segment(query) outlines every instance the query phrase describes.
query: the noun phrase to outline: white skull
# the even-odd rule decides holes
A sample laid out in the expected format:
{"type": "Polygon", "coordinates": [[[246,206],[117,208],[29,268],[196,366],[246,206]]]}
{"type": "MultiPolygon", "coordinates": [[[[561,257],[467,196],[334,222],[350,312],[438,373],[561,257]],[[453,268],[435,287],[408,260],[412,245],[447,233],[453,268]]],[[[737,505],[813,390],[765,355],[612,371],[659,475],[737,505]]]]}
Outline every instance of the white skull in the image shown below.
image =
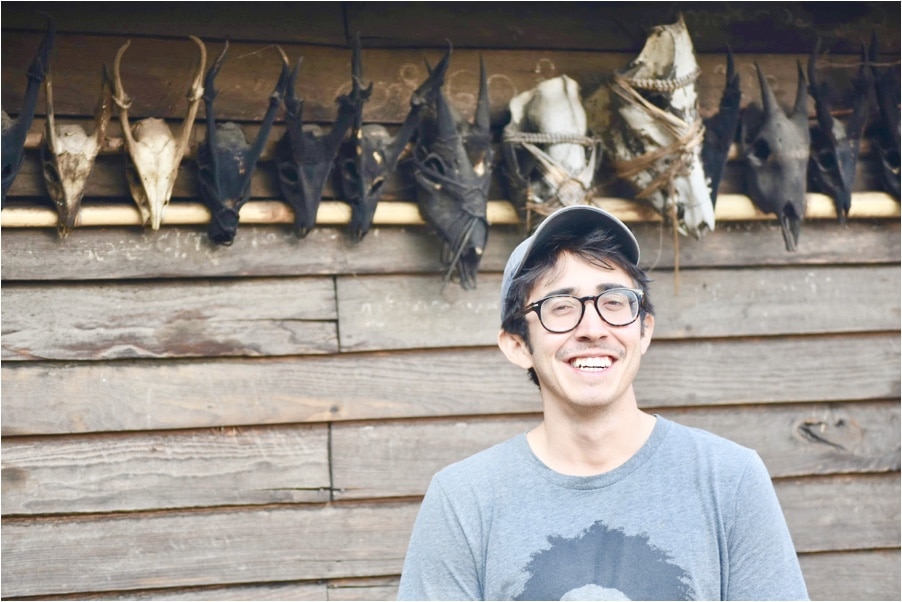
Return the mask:
{"type": "Polygon", "coordinates": [[[579,86],[573,78],[564,75],[541,82],[533,89],[519,94],[510,101],[511,120],[504,130],[504,150],[513,185],[520,196],[525,196],[526,207],[545,215],[562,206],[589,202],[595,172],[600,155],[598,142],[588,134],[586,113],[581,103],[579,86]]]}

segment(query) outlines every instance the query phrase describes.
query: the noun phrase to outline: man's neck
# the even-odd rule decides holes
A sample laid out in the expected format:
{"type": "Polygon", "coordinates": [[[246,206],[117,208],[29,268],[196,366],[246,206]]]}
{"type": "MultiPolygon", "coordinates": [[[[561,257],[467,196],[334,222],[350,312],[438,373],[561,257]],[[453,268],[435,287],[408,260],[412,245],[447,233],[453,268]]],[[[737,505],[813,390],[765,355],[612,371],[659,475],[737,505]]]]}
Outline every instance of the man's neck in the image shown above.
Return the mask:
{"type": "Polygon", "coordinates": [[[577,476],[592,476],[613,470],[627,461],[645,444],[654,428],[656,421],[655,417],[633,407],[614,412],[611,408],[593,412],[582,412],[578,415],[546,412],[544,421],[527,435],[527,439],[534,454],[551,469],[562,474],[577,476]]]}

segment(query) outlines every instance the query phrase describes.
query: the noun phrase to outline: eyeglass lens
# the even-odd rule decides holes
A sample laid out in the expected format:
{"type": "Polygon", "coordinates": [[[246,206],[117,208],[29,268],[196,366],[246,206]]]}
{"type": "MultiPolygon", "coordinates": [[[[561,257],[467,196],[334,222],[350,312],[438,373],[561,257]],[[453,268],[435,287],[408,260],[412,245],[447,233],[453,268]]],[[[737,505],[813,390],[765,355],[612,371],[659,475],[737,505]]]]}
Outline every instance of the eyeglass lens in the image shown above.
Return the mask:
{"type": "Polygon", "coordinates": [[[639,299],[636,293],[628,289],[612,289],[594,297],[579,298],[571,296],[553,296],[544,300],[539,309],[539,318],[544,327],[553,332],[566,332],[577,327],[583,316],[585,308],[585,301],[594,300],[594,304],[600,316],[609,324],[615,326],[622,326],[632,322],[637,318],[639,307],[639,299]]]}

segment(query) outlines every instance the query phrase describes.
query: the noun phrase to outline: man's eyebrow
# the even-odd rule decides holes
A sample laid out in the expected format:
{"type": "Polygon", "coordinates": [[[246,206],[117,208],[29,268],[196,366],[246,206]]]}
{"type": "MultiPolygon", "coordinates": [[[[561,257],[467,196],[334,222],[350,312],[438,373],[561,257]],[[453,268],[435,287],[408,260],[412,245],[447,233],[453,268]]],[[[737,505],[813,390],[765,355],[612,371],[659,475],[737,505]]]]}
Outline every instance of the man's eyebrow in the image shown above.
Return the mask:
{"type": "MultiPolygon", "coordinates": [[[[624,288],[633,288],[629,285],[617,282],[609,282],[605,283],[601,283],[596,286],[596,291],[598,294],[611,289],[624,288]]],[[[565,287],[553,290],[545,294],[544,297],[563,295],[567,295],[576,296],[576,288],[572,287],[565,287]]]]}

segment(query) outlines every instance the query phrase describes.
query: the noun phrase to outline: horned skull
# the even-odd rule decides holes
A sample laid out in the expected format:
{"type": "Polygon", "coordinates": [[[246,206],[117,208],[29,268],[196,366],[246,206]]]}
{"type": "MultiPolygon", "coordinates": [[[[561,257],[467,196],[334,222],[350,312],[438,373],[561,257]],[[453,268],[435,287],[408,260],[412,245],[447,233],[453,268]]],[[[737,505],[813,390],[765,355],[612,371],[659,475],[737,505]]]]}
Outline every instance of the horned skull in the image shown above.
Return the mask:
{"type": "Polygon", "coordinates": [[[742,116],[740,143],[746,166],[746,182],[749,196],[762,212],[777,214],[787,251],[794,251],[798,243],[801,223],[804,218],[806,209],[806,189],[810,139],[807,112],[807,94],[804,74],[799,63],[798,68],[798,84],[795,104],[792,112],[788,114],[780,107],[760,66],[756,65],[763,106],[749,105],[742,116]]]}
{"type": "Polygon", "coordinates": [[[206,111],[207,131],[206,138],[199,148],[197,157],[198,173],[201,195],[213,216],[207,233],[214,243],[228,246],[232,244],[238,228],[240,208],[249,200],[252,176],[265,144],[288,85],[289,67],[285,53],[277,47],[281,57],[281,72],[275,87],[269,98],[269,104],[253,144],[249,143],[241,127],[232,121],[217,125],[213,103],[217,95],[214,83],[223,63],[230,43],[226,40],[223,50],[205,76],[203,97],[206,111]]]}
{"type": "MultiPolygon", "coordinates": [[[[463,289],[475,289],[477,270],[488,239],[487,202],[494,157],[491,143],[488,92],[485,66],[481,60],[480,71],[480,85],[474,121],[471,125],[458,118],[439,87],[433,96],[432,111],[423,120],[414,153],[414,173],[417,184],[417,199],[419,210],[424,219],[439,235],[443,241],[442,262],[445,268],[444,281],[449,281],[456,272],[463,289]]],[[[429,75],[441,86],[451,53],[450,47],[443,59],[429,75]]]]}
{"type": "Polygon", "coordinates": [[[878,46],[876,33],[872,37],[869,53],[873,83],[880,117],[880,124],[876,141],[881,163],[882,178],[885,189],[897,199],[900,199],[900,118],[899,105],[900,87],[899,68],[896,64],[883,70],[876,64],[878,59],[877,52],[878,46]]]}
{"type": "Polygon", "coordinates": [[[337,100],[339,107],[338,117],[327,134],[323,134],[318,125],[304,126],[302,118],[304,100],[296,97],[295,86],[300,60],[289,76],[285,99],[286,115],[286,131],[277,144],[277,162],[280,186],[283,195],[294,210],[295,218],[294,225],[297,236],[304,237],[314,226],[325,183],[330,173],[340,146],[348,130],[352,126],[372,88],[364,90],[359,83],[360,45],[359,36],[355,40],[352,63],[357,72],[352,74],[352,92],[348,95],[341,95],[337,100]]]}
{"type": "Polygon", "coordinates": [[[613,74],[608,86],[597,91],[586,105],[591,109],[590,128],[603,136],[606,154],[613,157],[617,176],[629,182],[637,189],[636,198],[647,201],[681,233],[699,237],[715,227],[714,211],[700,155],[704,134],[704,126],[699,115],[696,82],[700,72],[686,25],[681,15],[677,23],[654,27],[640,54],[625,68],[613,74]]]}
{"type": "Polygon", "coordinates": [[[543,81],[532,89],[516,96],[508,103],[512,119],[504,129],[502,146],[509,180],[519,208],[526,208],[530,230],[532,211],[545,216],[563,206],[590,202],[595,173],[601,157],[600,141],[590,135],[587,129],[587,117],[581,101],[578,82],[565,75],[543,81]]]}
{"type": "Polygon", "coordinates": [[[157,118],[145,118],[132,126],[129,122],[129,111],[132,101],[125,92],[121,76],[121,60],[131,41],[126,41],[120,48],[115,58],[113,70],[113,77],[115,92],[113,99],[119,108],[119,117],[128,155],[126,173],[131,194],[139,209],[143,223],[156,231],[160,227],[164,211],[170,200],[180,164],[188,148],[195,119],[203,93],[202,78],[206,61],[206,50],[202,41],[193,35],[188,37],[199,47],[199,64],[187,96],[189,103],[186,116],[177,135],[173,133],[165,121],[157,118]]]}
{"type": "Polygon", "coordinates": [[[741,99],[740,80],[740,75],[735,69],[734,60],[731,50],[728,48],[725,84],[717,113],[705,121],[705,134],[701,154],[702,161],[709,184],[712,206],[716,206],[718,188],[728,159],[730,147],[734,140],[738,131],[741,99]]]}
{"type": "Polygon", "coordinates": [[[89,135],[80,124],[56,124],[53,106],[52,77],[48,67],[45,85],[45,96],[47,108],[47,115],[45,145],[42,150],[44,180],[49,193],[55,203],[59,216],[58,233],[64,239],[75,226],[87,179],[92,170],[97,156],[104,142],[107,128],[112,114],[112,87],[107,71],[103,69],[100,97],[96,106],[94,118],[95,122],[93,134],[89,135]]]}
{"type": "Polygon", "coordinates": [[[809,57],[808,66],[809,90],[815,101],[817,125],[811,133],[811,165],[809,170],[818,186],[833,198],[838,218],[841,222],[845,221],[849,213],[861,138],[866,124],[871,73],[867,67],[868,55],[862,48],[862,60],[857,76],[853,82],[852,112],[845,123],[833,117],[828,97],[829,87],[826,82],[820,82],[817,75],[816,62],[818,48],[817,44],[809,57]]]}
{"type": "MultiPolygon", "coordinates": [[[[276,147],[279,182],[282,194],[294,210],[294,229],[297,236],[303,238],[316,224],[316,217],[326,180],[331,172],[333,163],[347,131],[352,126],[360,108],[368,97],[371,90],[362,90],[357,77],[352,77],[351,94],[343,94],[336,99],[339,115],[328,134],[324,134],[317,125],[303,126],[304,101],[296,96],[295,91],[298,70],[301,64],[300,59],[289,77],[285,98],[285,131],[276,147]]],[[[358,64],[360,47],[358,38],[353,50],[358,64]]]]}
{"type": "MultiPolygon", "coordinates": [[[[411,94],[409,111],[399,130],[393,136],[382,124],[362,124],[363,102],[359,105],[351,136],[339,153],[339,187],[345,200],[351,207],[350,234],[353,240],[359,241],[366,235],[371,227],[377,205],[388,177],[396,168],[405,148],[416,132],[423,108],[429,103],[444,74],[434,72],[411,94]]],[[[359,51],[353,64],[353,77],[358,86],[362,80],[362,71],[359,51]]],[[[364,102],[368,99],[372,86],[371,82],[363,97],[364,102]]]]}
{"type": "Polygon", "coordinates": [[[24,156],[24,147],[26,138],[32,123],[41,85],[49,68],[50,53],[53,46],[55,35],[55,22],[48,17],[48,26],[46,34],[27,71],[27,85],[20,112],[16,119],[12,119],[4,110],[0,119],[0,126],[2,126],[2,194],[0,202],[5,202],[7,194],[21,167],[24,156]]]}

